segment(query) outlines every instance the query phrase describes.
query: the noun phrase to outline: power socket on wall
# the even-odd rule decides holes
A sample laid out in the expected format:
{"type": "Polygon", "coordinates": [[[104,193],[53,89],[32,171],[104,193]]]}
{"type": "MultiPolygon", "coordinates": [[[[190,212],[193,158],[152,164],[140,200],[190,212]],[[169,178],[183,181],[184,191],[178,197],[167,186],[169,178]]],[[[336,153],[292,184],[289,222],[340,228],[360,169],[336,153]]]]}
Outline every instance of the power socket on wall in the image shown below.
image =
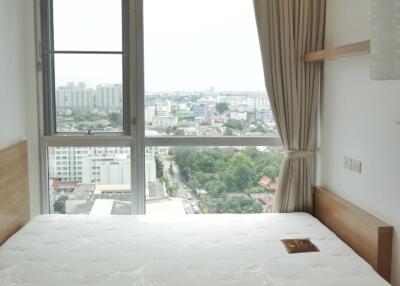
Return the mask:
{"type": "Polygon", "coordinates": [[[343,161],[344,168],[345,168],[354,172],[361,174],[362,170],[362,165],[361,161],[351,158],[347,156],[344,157],[344,163],[343,161]]]}

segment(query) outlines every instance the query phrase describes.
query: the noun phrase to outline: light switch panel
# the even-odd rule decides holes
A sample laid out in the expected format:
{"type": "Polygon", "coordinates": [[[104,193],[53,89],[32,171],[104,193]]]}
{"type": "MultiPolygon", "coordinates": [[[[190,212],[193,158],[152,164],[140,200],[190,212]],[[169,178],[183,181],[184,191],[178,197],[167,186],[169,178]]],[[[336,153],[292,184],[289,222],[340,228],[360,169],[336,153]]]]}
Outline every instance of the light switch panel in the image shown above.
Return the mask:
{"type": "Polygon", "coordinates": [[[361,161],[357,160],[354,160],[353,158],[352,163],[352,170],[357,173],[361,173],[361,161]]]}
{"type": "Polygon", "coordinates": [[[346,156],[344,158],[344,167],[347,169],[352,170],[352,159],[350,157],[346,156]]]}

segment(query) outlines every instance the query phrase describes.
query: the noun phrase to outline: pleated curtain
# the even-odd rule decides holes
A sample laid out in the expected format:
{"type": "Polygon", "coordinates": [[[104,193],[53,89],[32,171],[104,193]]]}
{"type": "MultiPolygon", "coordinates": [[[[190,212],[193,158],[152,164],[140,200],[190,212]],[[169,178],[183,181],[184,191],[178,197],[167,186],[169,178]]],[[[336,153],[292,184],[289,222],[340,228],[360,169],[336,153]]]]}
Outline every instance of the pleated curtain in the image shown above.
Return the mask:
{"type": "Polygon", "coordinates": [[[305,63],[304,58],[305,53],[323,48],[323,39],[325,15],[325,0],[254,0],[254,5],[262,55],[267,92],[279,134],[283,144],[285,155],[281,169],[278,187],[275,195],[273,212],[292,212],[299,211],[312,212],[313,206],[312,186],[314,179],[314,162],[316,142],[317,109],[319,94],[321,63],[305,63]]]}

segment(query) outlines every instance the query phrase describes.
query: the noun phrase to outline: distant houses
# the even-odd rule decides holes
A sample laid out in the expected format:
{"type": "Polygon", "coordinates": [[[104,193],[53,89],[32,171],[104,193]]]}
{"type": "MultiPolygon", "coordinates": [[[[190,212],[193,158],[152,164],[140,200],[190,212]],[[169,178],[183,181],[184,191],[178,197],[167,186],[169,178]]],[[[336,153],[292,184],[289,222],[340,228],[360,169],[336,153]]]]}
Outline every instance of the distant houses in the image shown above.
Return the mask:
{"type": "Polygon", "coordinates": [[[263,206],[264,212],[271,212],[272,210],[273,201],[275,192],[276,191],[279,178],[272,179],[267,176],[263,176],[258,182],[258,185],[263,188],[266,192],[258,193],[253,193],[248,195],[252,198],[257,199],[263,206]]]}
{"type": "Polygon", "coordinates": [[[272,179],[267,176],[263,176],[258,182],[258,185],[263,188],[268,192],[273,193],[275,193],[277,187],[277,183],[279,180],[279,178],[272,179]]]}

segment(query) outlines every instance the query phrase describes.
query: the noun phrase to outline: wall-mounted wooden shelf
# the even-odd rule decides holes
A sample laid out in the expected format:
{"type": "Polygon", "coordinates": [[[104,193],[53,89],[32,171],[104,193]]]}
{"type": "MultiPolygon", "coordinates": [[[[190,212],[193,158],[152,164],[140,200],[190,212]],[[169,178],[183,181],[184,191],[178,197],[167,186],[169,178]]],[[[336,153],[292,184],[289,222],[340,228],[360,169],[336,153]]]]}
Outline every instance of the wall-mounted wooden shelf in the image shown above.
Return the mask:
{"type": "Polygon", "coordinates": [[[358,42],[346,45],[334,47],[334,48],[317,51],[305,54],[305,62],[311,62],[329,60],[337,59],[337,58],[356,55],[367,54],[370,52],[370,41],[358,42]]]}

